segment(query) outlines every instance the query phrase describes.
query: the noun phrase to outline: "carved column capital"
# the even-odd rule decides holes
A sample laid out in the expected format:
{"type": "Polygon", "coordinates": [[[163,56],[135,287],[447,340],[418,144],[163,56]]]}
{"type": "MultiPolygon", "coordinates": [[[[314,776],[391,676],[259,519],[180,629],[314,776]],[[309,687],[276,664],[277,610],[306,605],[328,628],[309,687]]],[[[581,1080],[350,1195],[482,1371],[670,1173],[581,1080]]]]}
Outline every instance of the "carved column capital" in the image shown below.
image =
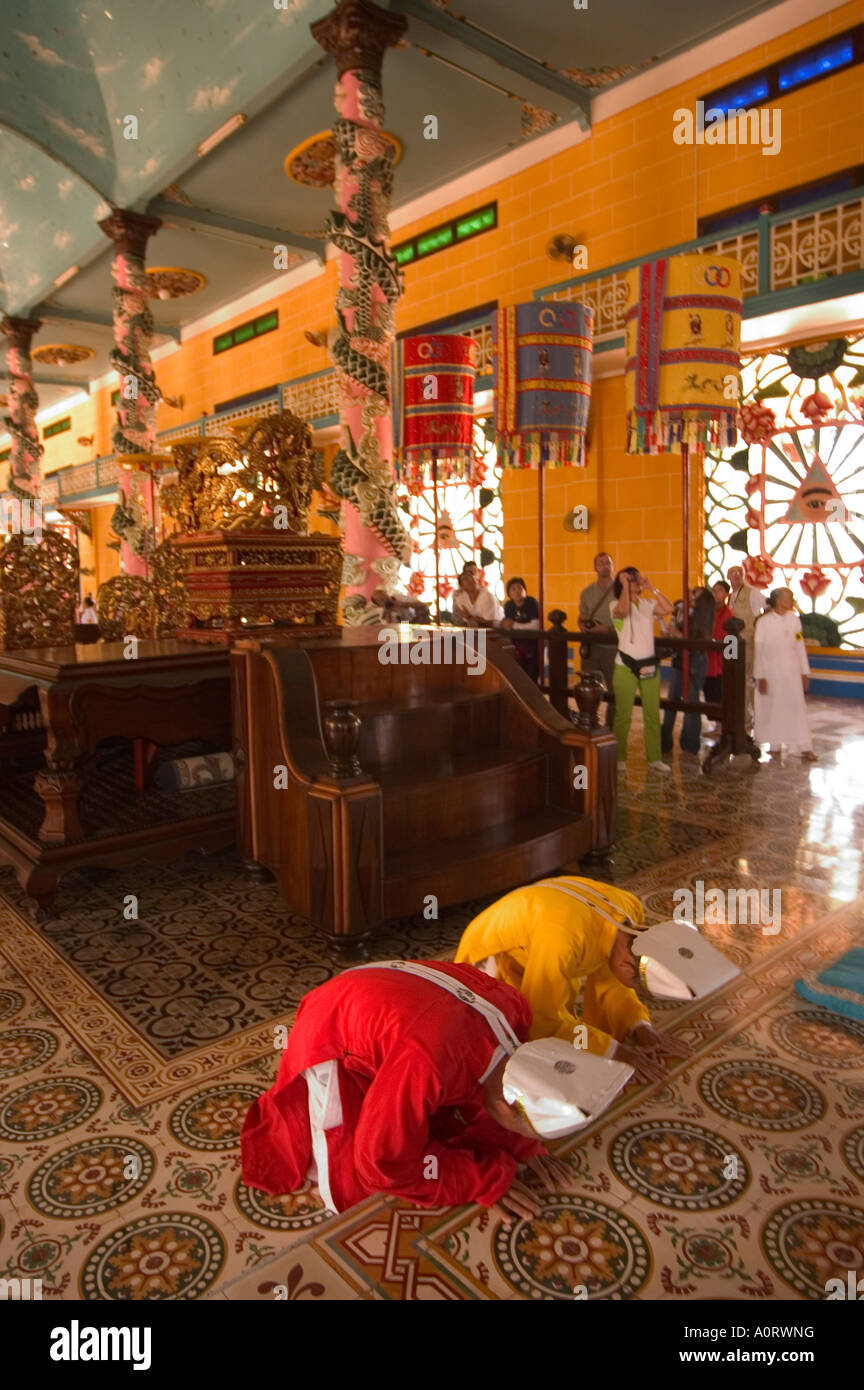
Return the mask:
{"type": "Polygon", "coordinates": [[[318,45],[334,57],[339,78],[347,70],[362,70],[380,75],[384,52],[399,42],[407,27],[407,19],[404,15],[384,10],[369,0],[339,0],[335,10],[309,27],[318,45]]]}
{"type": "Polygon", "coordinates": [[[161,219],[147,216],[130,211],[114,208],[109,216],[100,221],[98,225],[103,232],[114,244],[117,251],[143,260],[145,258],[147,242],[151,236],[157,232],[162,225],[161,219]]]}
{"type": "Polygon", "coordinates": [[[42,321],[37,319],[12,316],[4,316],[0,322],[0,329],[7,339],[10,346],[29,356],[31,350],[32,338],[42,325],[42,321]]]}

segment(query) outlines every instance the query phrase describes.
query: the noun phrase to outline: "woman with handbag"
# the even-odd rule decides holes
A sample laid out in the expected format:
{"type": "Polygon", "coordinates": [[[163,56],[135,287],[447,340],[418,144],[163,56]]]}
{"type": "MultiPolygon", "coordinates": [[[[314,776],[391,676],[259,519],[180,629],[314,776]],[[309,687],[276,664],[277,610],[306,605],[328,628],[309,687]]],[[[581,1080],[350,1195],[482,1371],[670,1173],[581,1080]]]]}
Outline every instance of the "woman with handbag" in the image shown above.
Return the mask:
{"type": "Polygon", "coordinates": [[[660,699],[660,677],[654,642],[655,617],[671,615],[674,606],[634,567],[627,567],[618,573],[614,582],[615,601],[610,611],[619,640],[614,673],[615,716],[614,731],[618,746],[618,769],[626,769],[627,743],[637,688],[642,701],[645,746],[649,769],[667,773],[671,768],[661,760],[660,699]]]}

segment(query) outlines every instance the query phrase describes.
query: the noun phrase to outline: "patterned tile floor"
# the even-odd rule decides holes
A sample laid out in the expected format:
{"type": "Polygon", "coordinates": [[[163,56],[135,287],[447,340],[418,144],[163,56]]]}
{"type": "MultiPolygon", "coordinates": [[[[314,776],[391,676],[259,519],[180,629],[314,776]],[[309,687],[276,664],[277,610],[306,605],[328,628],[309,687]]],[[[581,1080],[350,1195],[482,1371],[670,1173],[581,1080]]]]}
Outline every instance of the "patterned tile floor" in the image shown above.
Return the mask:
{"type": "MultiPolygon", "coordinates": [[[[269,1041],[274,1021],[290,1021],[297,997],[336,970],[304,923],[283,910],[272,888],[249,888],[229,855],[70,880],[61,902],[68,919],[40,936],[22,925],[16,888],[4,872],[0,955],[0,1277],[42,1277],[44,1298],[143,1299],[563,1299],[583,1285],[591,1298],[778,1300],[823,1298],[826,1279],[864,1270],[864,1026],[822,1014],[793,993],[793,980],[864,941],[864,711],[859,704],[811,701],[818,765],[736,762],[704,779],[691,759],[676,759],[671,776],[648,775],[633,726],[631,767],[621,781],[619,848],[603,876],[639,891],[653,917],[669,916],[676,887],[782,889],[782,928],[774,936],[724,922],[705,929],[741,967],[742,975],[703,1005],[658,1007],[657,1019],[695,1044],[695,1058],[672,1065],[663,1084],[630,1087],[597,1125],[558,1147],[572,1174],[535,1220],[506,1227],[479,1207],[430,1210],[379,1197],[327,1220],[315,1187],[276,1200],[247,1189],[240,1181],[238,1135],[248,1103],[271,1082],[279,1057],[269,1041]],[[240,1005],[242,1025],[203,1039],[195,1008],[149,1008],[155,986],[147,949],[189,961],[197,941],[216,955],[172,997],[202,999],[214,974],[240,1005]],[[144,904],[141,923],[117,928],[117,900],[131,892],[144,904]],[[160,1036],[153,1017],[175,1020],[160,1036]]],[[[471,904],[435,923],[415,919],[380,941],[376,956],[447,956],[473,912],[471,904]]]]}

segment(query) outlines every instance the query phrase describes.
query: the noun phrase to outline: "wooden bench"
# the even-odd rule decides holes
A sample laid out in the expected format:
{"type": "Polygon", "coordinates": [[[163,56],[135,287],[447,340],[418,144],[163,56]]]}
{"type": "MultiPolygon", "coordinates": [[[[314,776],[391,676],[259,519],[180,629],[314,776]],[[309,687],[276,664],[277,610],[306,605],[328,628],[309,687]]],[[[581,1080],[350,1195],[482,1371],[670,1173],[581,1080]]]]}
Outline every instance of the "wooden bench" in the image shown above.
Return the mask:
{"type": "MultiPolygon", "coordinates": [[[[272,871],[287,905],[312,921],[335,947],[360,944],[389,920],[422,912],[433,895],[439,908],[533,880],[589,855],[601,856],[613,846],[615,829],[616,746],[613,737],[601,729],[582,730],[554,710],[495,637],[488,634],[483,674],[463,664],[384,663],[378,629],[350,628],[334,641],[249,640],[236,643],[231,655],[238,846],[249,869],[272,871]]],[[[423,629],[418,636],[400,638],[400,657],[426,643],[435,654],[436,629],[423,629]]]]}

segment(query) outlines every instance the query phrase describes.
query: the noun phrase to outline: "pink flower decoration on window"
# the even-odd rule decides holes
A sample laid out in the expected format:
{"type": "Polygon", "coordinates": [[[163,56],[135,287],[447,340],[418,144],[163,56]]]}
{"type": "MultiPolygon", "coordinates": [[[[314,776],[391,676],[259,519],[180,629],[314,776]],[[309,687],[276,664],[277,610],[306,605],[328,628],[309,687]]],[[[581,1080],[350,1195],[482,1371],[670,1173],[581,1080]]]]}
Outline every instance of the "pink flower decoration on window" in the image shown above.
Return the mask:
{"type": "Polygon", "coordinates": [[[747,556],[744,560],[742,566],[747,583],[753,587],[760,589],[767,587],[771,582],[773,578],[775,567],[771,562],[767,561],[760,556],[747,556]]]}
{"type": "Polygon", "coordinates": [[[831,581],[829,577],[825,575],[819,567],[815,566],[801,577],[800,583],[802,591],[811,599],[815,599],[825,592],[830,587],[831,581]]]}
{"type": "Polygon", "coordinates": [[[759,473],[751,476],[747,481],[745,485],[745,492],[748,497],[755,492],[762,490],[767,476],[763,473],[759,473]]]}
{"type": "Polygon", "coordinates": [[[746,512],[746,522],[747,526],[754,529],[758,529],[760,522],[760,515],[749,507],[746,512]]]}
{"type": "Polygon", "coordinates": [[[439,596],[443,599],[445,599],[453,592],[454,586],[448,577],[446,578],[439,583],[439,596]]]}
{"type": "Polygon", "coordinates": [[[738,423],[740,432],[748,445],[759,443],[773,433],[776,427],[776,419],[774,413],[770,408],[758,403],[745,405],[740,411],[738,423]]]}
{"type": "Polygon", "coordinates": [[[424,578],[419,572],[415,571],[412,574],[408,582],[407,588],[409,595],[416,597],[420,597],[424,591],[425,583],[424,578]]]}
{"type": "Polygon", "coordinates": [[[816,391],[804,399],[801,404],[801,411],[812,424],[820,424],[833,412],[834,408],[832,401],[824,392],[816,391]]]}

